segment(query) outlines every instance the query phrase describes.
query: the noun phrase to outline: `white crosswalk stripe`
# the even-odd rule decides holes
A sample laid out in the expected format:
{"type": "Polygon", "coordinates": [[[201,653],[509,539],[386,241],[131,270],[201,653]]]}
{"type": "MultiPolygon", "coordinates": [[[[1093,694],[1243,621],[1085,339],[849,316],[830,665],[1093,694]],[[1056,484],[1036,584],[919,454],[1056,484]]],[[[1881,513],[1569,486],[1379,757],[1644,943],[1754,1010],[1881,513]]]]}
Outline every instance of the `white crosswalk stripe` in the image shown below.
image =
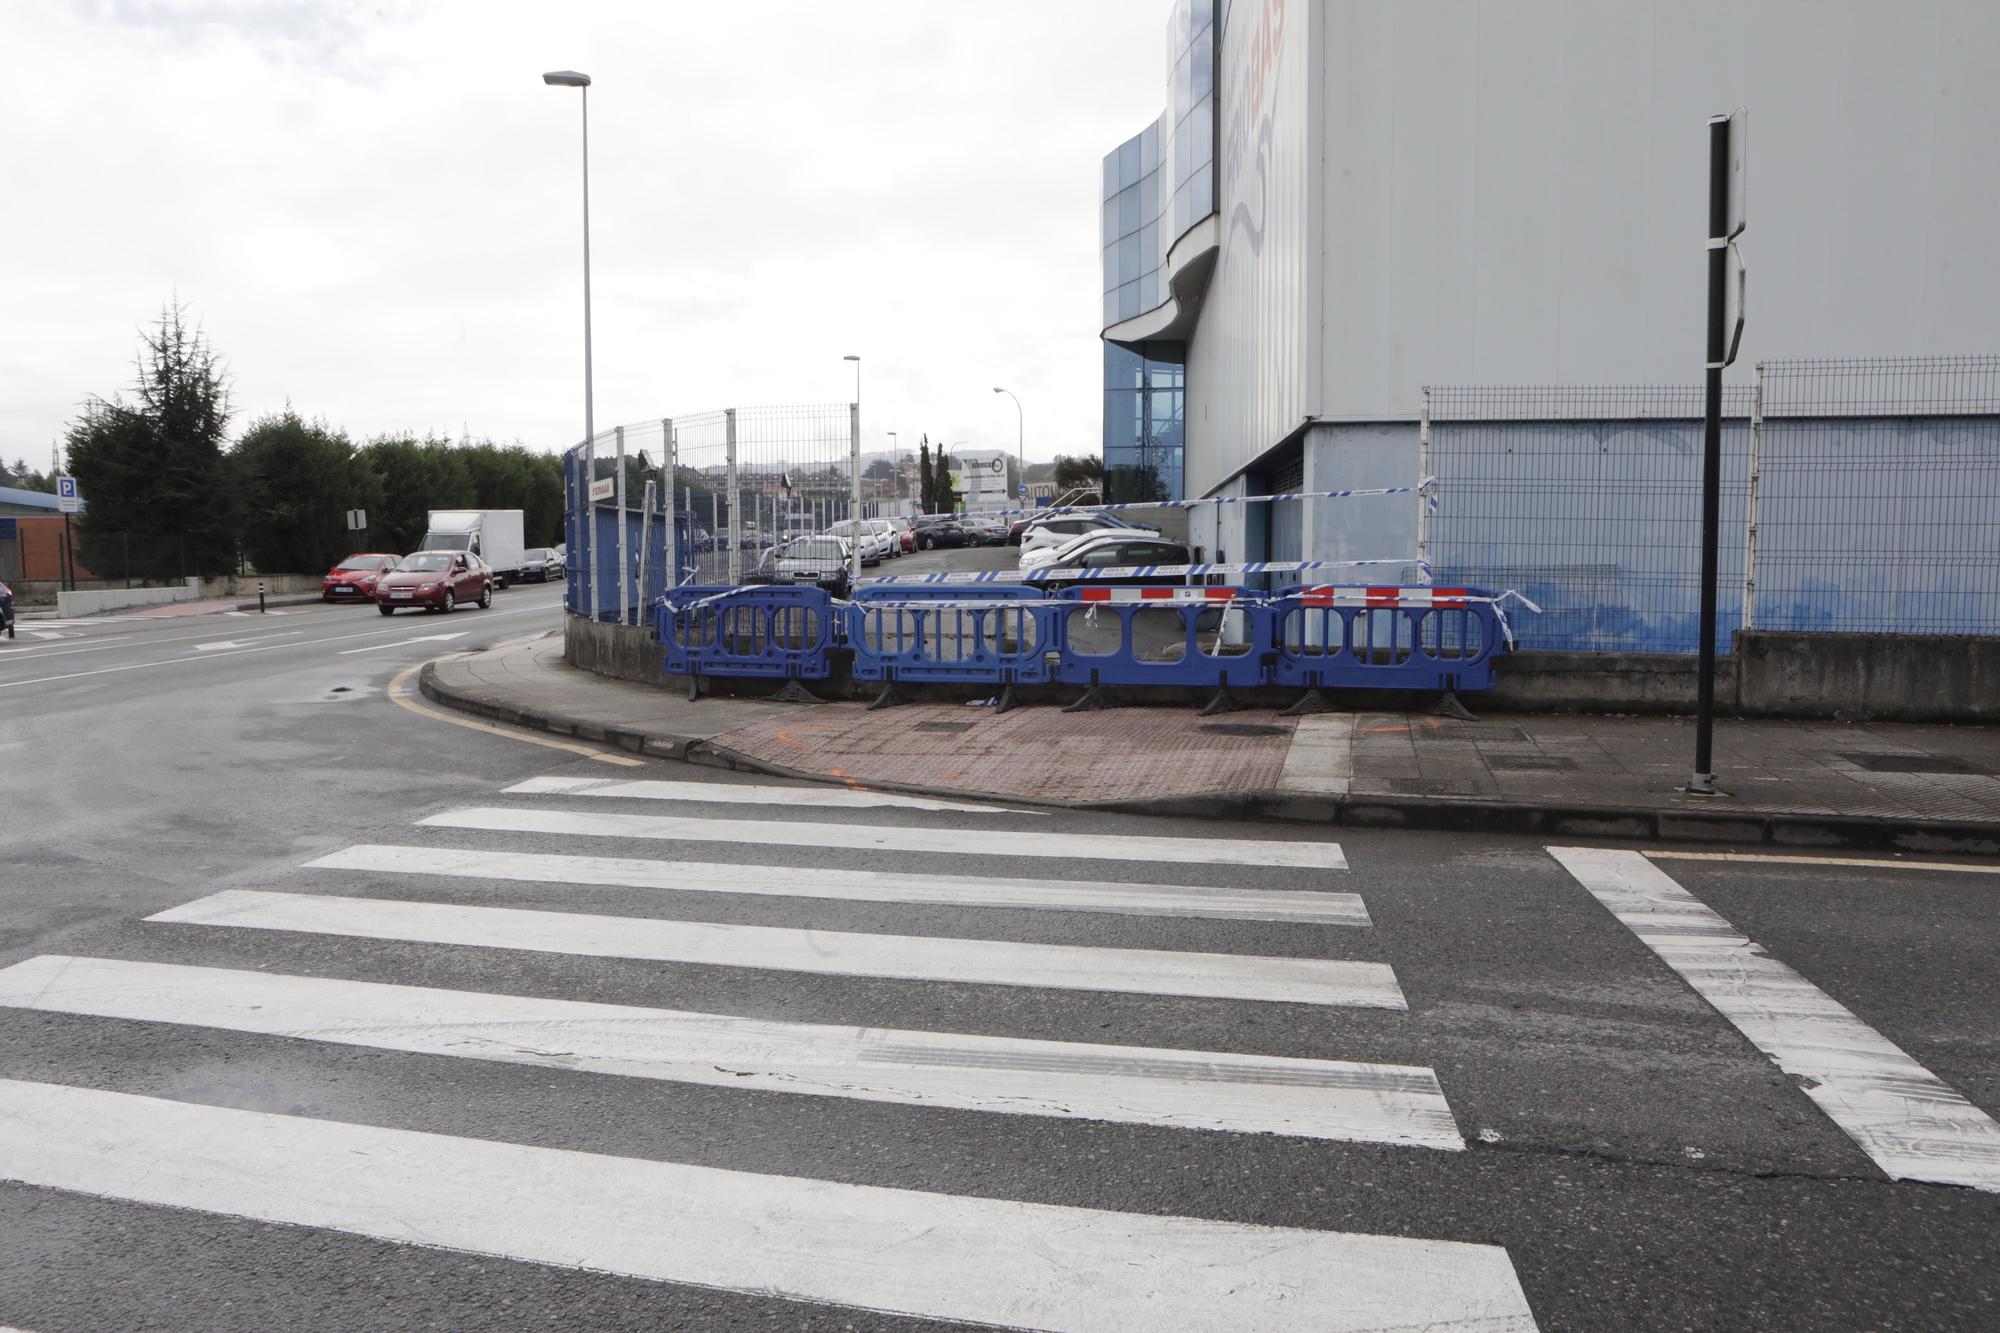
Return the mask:
{"type": "Polygon", "coordinates": [[[309,868],[677,891],[1119,914],[1303,923],[1365,927],[1370,921],[1360,895],[1336,891],[1242,889],[1081,880],[1046,880],[817,868],[803,875],[794,867],[728,864],[414,846],[361,844],[306,862],[309,868]]]}
{"type": "Polygon", "coordinates": [[[391,1049],[675,1081],[999,1112],[1457,1149],[1463,1145],[1432,1071],[1409,1067],[755,1020],[723,1015],[109,959],[43,956],[0,970],[0,1005],[113,1018],[174,1023],[391,1049]]]}
{"type": "MultiPolygon", "coordinates": [[[[862,1185],[237,1109],[45,1083],[0,1081],[0,1180],[601,1273],[1003,1328],[1100,1330],[1146,1328],[1531,1330],[1536,1326],[1507,1251],[1499,1245],[1251,1225],[862,1185]]],[[[504,951],[1078,995],[1113,993],[1235,1004],[1407,1010],[1394,969],[1377,961],[1057,943],[686,921],[670,915],[696,894],[1070,914],[1082,933],[1091,913],[1179,920],[1182,933],[1242,922],[1370,930],[1365,902],[1312,873],[1347,870],[1333,841],[1079,834],[1019,828],[712,818],[572,809],[573,799],[955,814],[1030,813],[848,789],[544,776],[507,788],[516,805],[451,809],[418,821],[425,828],[520,832],[555,839],[701,842],[725,849],[715,862],[380,843],[353,845],[306,862],[308,892],[227,889],[150,915],[148,928],[190,943],[266,932],[455,950],[452,968],[514,976],[504,951]],[[967,856],[1114,861],[1140,866],[1271,867],[1293,872],[1282,889],[1200,884],[957,874],[967,856]],[[612,898],[617,890],[650,890],[664,915],[614,915],[423,899],[416,876],[612,898]],[[895,870],[744,864],[738,858],[772,847],[918,853],[925,868],[895,870]],[[342,883],[364,874],[411,886],[392,897],[348,897],[342,883]]],[[[948,1031],[860,1026],[485,990],[132,958],[40,956],[0,970],[0,1008],[406,1054],[438,1063],[442,1082],[461,1060],[842,1102],[1316,1140],[1322,1145],[1461,1152],[1465,1145],[1435,1072],[1419,1065],[948,1031]]]]}
{"type": "Polygon", "coordinates": [[[960,813],[1035,815],[1040,812],[997,805],[944,800],[876,791],[867,788],[822,786],[806,788],[690,781],[605,779],[584,777],[542,776],[505,788],[507,795],[560,795],[581,797],[843,809],[889,808],[960,813]]]}
{"type": "Polygon", "coordinates": [[[1331,870],[1347,868],[1339,844],[1328,842],[1048,833],[1017,834],[991,833],[975,840],[956,829],[764,820],[735,820],[505,807],[468,807],[443,812],[418,821],[421,826],[653,840],[721,842],[834,849],[861,849],[924,852],[956,857],[969,855],[1121,860],[1331,870]]]}
{"type": "Polygon", "coordinates": [[[402,941],[841,975],[1396,1009],[1407,1007],[1390,967],[1382,963],[1056,945],[751,926],[228,889],[150,916],[147,921],[263,929],[402,941]]]}
{"type": "Polygon", "coordinates": [[[1798,1079],[1805,1092],[1882,1170],[1893,1177],[2000,1192],[2000,1124],[1835,1000],[1748,939],[1639,852],[1551,846],[1548,850],[1589,892],[1778,1066],[1798,1079]]]}
{"type": "Polygon", "coordinates": [[[1535,1327],[1506,1250],[1494,1246],[1150,1216],[775,1176],[225,1108],[41,1083],[0,1081],[0,1178],[85,1194],[358,1234],[382,1240],[701,1286],[1016,1329],[1081,1330],[1165,1329],[1344,1330],[1427,1327],[1498,1333],[1535,1327]]]}

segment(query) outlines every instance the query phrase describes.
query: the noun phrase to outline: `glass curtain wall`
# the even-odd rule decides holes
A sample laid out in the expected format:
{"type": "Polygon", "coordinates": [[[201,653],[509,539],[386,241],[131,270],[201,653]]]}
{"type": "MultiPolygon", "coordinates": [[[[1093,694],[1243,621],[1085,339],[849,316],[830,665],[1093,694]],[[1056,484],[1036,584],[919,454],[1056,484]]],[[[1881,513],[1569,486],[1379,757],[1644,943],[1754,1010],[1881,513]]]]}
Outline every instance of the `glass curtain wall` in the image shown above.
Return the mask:
{"type": "Polygon", "coordinates": [[[1156,122],[1103,158],[1101,229],[1104,327],[1108,327],[1160,307],[1168,297],[1162,274],[1167,254],[1176,239],[1215,210],[1214,121],[1215,30],[1213,0],[1177,0],[1169,24],[1170,77],[1168,106],[1156,122]]]}
{"type": "MultiPolygon", "coordinates": [[[[1177,360],[1164,360],[1109,343],[1105,344],[1103,442],[1107,503],[1130,503],[1183,498],[1185,367],[1177,360]]],[[[1180,357],[1179,344],[1148,346],[1147,351],[1180,357]]]]}

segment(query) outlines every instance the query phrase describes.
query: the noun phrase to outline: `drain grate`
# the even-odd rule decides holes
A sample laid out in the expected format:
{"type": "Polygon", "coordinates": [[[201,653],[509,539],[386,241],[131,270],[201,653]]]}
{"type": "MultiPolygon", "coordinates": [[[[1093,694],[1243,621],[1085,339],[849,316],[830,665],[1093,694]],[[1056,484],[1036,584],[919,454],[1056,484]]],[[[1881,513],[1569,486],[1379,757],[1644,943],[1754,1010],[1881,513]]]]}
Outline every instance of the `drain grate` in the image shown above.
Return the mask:
{"type": "Polygon", "coordinates": [[[916,723],[911,730],[918,732],[941,733],[963,733],[971,730],[976,723],[968,721],[927,721],[916,723]]]}
{"type": "Polygon", "coordinates": [[[1195,729],[1203,733],[1236,737],[1258,737],[1288,735],[1291,729],[1282,726],[1266,724],[1198,724],[1195,729]]]}
{"type": "Polygon", "coordinates": [[[1482,757],[1490,770],[1527,772],[1534,771],[1574,771],[1577,767],[1576,760],[1567,757],[1542,754],[1498,754],[1482,752],[1482,757]]]}
{"type": "Polygon", "coordinates": [[[1945,774],[1962,774],[1981,775],[1989,773],[1989,769],[1960,758],[1939,755],[1862,752],[1836,755],[1865,771],[1882,773],[1945,774]]]}

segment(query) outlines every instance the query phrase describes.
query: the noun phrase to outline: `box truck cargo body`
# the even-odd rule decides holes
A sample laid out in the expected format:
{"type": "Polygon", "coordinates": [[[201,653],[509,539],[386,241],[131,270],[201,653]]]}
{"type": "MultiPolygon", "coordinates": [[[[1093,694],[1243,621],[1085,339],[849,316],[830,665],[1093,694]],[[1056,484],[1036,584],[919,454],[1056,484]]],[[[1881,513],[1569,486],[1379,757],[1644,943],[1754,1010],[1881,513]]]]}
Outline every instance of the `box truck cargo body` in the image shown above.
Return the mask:
{"type": "Polygon", "coordinates": [[[523,510],[459,510],[430,512],[427,531],[421,549],[432,550],[465,550],[481,556],[494,570],[501,587],[505,587],[520,576],[525,551],[523,510]]]}

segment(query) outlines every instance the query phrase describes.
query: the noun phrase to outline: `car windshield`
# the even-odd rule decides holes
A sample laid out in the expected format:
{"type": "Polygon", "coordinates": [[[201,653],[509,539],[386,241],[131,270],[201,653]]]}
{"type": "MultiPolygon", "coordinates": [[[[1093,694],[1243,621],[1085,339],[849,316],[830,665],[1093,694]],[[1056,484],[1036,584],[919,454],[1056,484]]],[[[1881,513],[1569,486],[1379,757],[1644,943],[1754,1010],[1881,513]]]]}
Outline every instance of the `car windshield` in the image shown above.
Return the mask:
{"type": "Polygon", "coordinates": [[[376,568],[380,561],[380,557],[370,556],[353,556],[341,562],[335,568],[343,571],[370,570],[376,568]]]}
{"type": "Polygon", "coordinates": [[[453,557],[444,553],[428,552],[413,555],[405,560],[400,568],[400,572],[439,572],[449,568],[453,557]]]}
{"type": "Polygon", "coordinates": [[[523,558],[527,560],[546,560],[550,554],[546,549],[532,548],[525,551],[523,558]]]}

